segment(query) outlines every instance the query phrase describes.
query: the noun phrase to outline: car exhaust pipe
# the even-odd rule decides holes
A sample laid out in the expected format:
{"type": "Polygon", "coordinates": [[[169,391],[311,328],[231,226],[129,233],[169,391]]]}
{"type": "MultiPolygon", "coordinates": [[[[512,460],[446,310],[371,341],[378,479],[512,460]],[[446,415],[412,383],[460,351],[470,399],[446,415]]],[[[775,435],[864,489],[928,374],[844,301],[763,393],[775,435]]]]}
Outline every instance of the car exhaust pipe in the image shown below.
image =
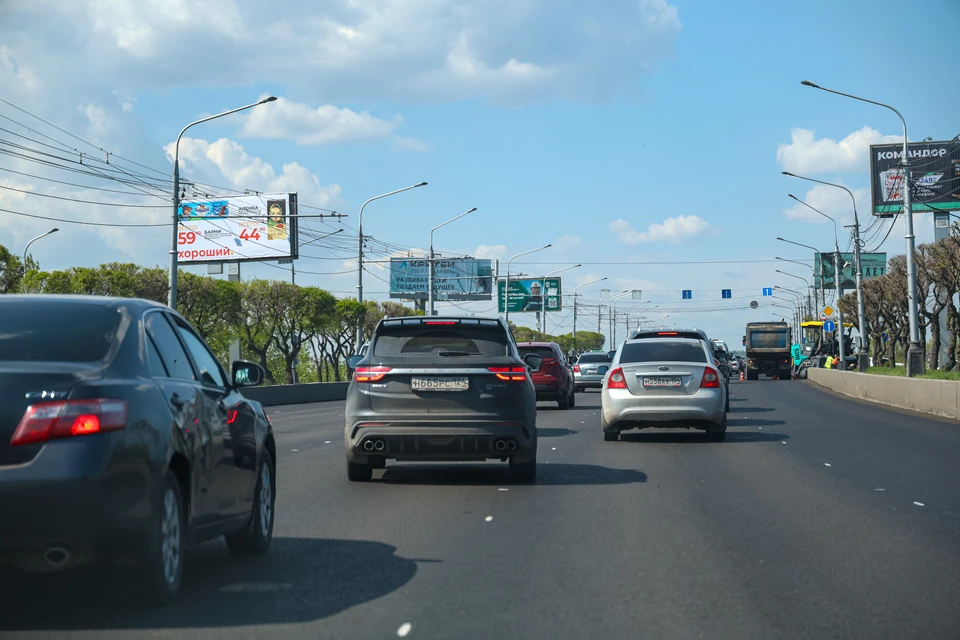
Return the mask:
{"type": "Polygon", "coordinates": [[[379,452],[384,450],[385,448],[385,442],[382,440],[377,440],[374,444],[374,449],[379,452]]]}
{"type": "Polygon", "coordinates": [[[495,447],[497,451],[505,451],[507,448],[507,444],[505,440],[500,439],[495,442],[495,447]]]}
{"type": "Polygon", "coordinates": [[[517,447],[517,445],[515,441],[511,440],[506,443],[507,450],[510,451],[515,451],[517,447]]]}
{"type": "Polygon", "coordinates": [[[49,567],[57,569],[61,568],[69,562],[71,558],[71,554],[67,549],[60,547],[50,547],[44,554],[44,559],[49,567]]]}
{"type": "Polygon", "coordinates": [[[364,450],[369,452],[374,450],[374,443],[372,440],[368,440],[363,443],[363,448],[364,450]]]}

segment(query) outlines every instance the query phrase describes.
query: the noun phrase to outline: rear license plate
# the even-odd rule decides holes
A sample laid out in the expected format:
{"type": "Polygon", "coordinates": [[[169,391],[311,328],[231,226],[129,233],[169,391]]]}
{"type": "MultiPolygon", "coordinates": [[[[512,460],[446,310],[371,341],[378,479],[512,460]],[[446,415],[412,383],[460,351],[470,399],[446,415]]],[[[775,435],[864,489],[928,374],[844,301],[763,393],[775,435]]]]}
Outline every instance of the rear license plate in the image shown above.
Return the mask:
{"type": "Polygon", "coordinates": [[[680,387],[682,384],[680,377],[643,377],[643,386],[649,388],[674,387],[680,387]]]}
{"type": "Polygon", "coordinates": [[[411,386],[414,391],[464,391],[469,389],[469,378],[465,377],[412,377],[411,386]]]}

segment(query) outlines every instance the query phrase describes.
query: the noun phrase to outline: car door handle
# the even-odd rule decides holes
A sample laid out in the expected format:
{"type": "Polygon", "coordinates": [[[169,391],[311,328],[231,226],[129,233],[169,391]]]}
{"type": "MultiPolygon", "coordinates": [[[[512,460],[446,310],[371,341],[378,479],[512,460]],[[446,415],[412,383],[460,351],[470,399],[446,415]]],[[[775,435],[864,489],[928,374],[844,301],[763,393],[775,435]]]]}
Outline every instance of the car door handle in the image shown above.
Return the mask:
{"type": "Polygon", "coordinates": [[[178,408],[182,407],[186,404],[186,400],[182,398],[177,394],[173,393],[170,398],[171,404],[178,408]]]}

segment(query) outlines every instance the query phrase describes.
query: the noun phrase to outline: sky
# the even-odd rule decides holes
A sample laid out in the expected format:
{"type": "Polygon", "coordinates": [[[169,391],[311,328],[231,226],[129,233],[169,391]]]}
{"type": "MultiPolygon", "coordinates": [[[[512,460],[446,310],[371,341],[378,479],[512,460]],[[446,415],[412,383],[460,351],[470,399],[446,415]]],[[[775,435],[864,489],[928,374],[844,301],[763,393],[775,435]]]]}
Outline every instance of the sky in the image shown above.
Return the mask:
{"type": "MultiPolygon", "coordinates": [[[[909,140],[949,140],[960,132],[960,86],[941,71],[960,22],[960,2],[932,0],[915,12],[887,0],[808,1],[610,0],[595,5],[569,0],[78,0],[0,0],[0,243],[19,253],[30,239],[57,225],[60,231],[35,243],[29,251],[45,271],[119,261],[166,267],[170,241],[170,180],[176,136],[187,123],[273,95],[279,100],[193,127],[183,136],[179,150],[181,177],[209,194],[297,192],[304,213],[340,212],[343,219],[301,219],[302,240],[344,228],[338,235],[312,243],[297,262],[297,284],[321,286],[341,297],[356,296],[358,212],[365,199],[424,181],[429,185],[375,201],[363,212],[369,272],[364,274],[364,298],[386,300],[389,255],[423,255],[432,227],[475,206],[477,211],[437,231],[435,246],[441,254],[499,259],[502,274],[510,256],[551,243],[553,247],[513,261],[511,270],[534,277],[578,263],[562,275],[564,294],[601,277],[608,280],[580,288],[578,328],[596,327],[601,290],[643,292],[619,301],[621,339],[628,325],[695,326],[738,346],[745,322],[790,317],[786,301],[761,297],[762,287],[806,288],[776,268],[809,278],[810,271],[797,264],[777,264],[776,257],[809,262],[813,252],[775,240],[782,237],[829,252],[834,240],[832,223],[787,197],[791,193],[846,225],[854,219],[847,193],[780,175],[785,170],[848,186],[855,194],[867,250],[903,253],[904,226],[870,217],[869,144],[902,141],[901,123],[892,111],[801,86],[801,79],[896,106],[907,120],[909,140]],[[153,227],[94,226],[78,223],[160,225],[153,227]],[[61,218],[57,222],[17,214],[61,218]]],[[[289,279],[288,265],[243,263],[241,278],[289,279]]],[[[548,320],[550,333],[569,332],[573,321],[570,298],[548,320]]],[[[439,311],[495,314],[494,302],[438,304],[439,311]]],[[[931,214],[915,215],[918,243],[934,238],[931,214]]],[[[534,314],[514,313],[510,321],[533,327],[534,314]]],[[[849,246],[849,233],[839,228],[841,251],[849,246]]]]}

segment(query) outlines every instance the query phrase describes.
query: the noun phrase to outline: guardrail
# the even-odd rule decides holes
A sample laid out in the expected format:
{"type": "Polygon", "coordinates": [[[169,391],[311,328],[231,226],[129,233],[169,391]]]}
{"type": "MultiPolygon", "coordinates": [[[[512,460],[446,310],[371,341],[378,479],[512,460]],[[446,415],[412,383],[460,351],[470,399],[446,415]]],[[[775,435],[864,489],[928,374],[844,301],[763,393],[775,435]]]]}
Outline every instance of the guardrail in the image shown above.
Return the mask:
{"type": "Polygon", "coordinates": [[[274,406],[345,400],[349,382],[341,382],[339,383],[313,383],[290,385],[277,385],[257,387],[249,387],[243,390],[243,396],[260,402],[265,406],[274,406]]]}
{"type": "Polygon", "coordinates": [[[807,371],[810,380],[830,390],[850,396],[886,405],[939,416],[960,420],[960,381],[910,378],[812,368],[807,371]]]}

